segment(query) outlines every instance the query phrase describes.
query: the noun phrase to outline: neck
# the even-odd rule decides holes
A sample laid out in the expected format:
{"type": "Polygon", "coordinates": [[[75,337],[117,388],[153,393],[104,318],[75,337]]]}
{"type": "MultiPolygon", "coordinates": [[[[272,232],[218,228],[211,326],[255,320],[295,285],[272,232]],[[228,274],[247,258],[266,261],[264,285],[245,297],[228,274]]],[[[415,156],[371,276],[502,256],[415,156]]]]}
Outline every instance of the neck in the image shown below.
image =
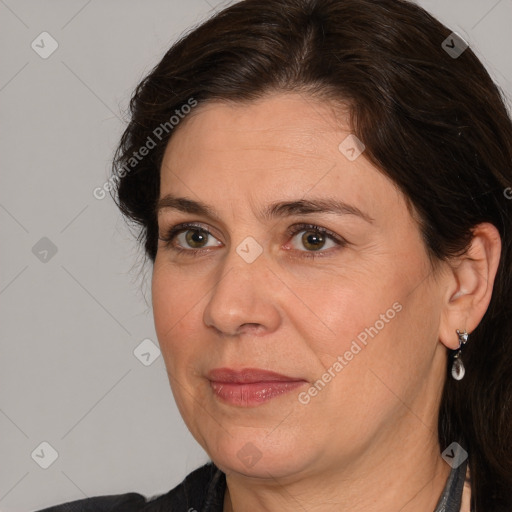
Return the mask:
{"type": "Polygon", "coordinates": [[[417,435],[411,435],[411,424],[405,425],[410,437],[401,435],[395,430],[390,440],[384,432],[372,444],[358,459],[343,467],[324,468],[320,471],[294,475],[286,479],[258,479],[235,473],[226,476],[227,485],[224,501],[224,512],[250,512],[256,510],[267,512],[284,512],[302,510],[310,512],[398,512],[433,512],[444,487],[451,469],[441,457],[437,437],[426,425],[418,425],[418,419],[409,414],[408,423],[415,423],[417,435]]]}

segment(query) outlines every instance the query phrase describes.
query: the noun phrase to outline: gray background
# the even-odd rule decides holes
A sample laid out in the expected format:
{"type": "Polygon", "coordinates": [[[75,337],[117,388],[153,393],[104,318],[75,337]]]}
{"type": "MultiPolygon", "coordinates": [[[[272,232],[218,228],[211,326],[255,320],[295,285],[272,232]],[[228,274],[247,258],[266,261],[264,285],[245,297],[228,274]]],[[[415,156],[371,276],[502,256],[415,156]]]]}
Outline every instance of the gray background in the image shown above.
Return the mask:
{"type": "MultiPolygon", "coordinates": [[[[153,362],[146,367],[133,353],[145,338],[156,342],[150,303],[150,269],[140,270],[141,252],[109,196],[99,201],[91,192],[107,180],[112,153],[124,126],[124,113],[133,88],[178,36],[229,3],[212,0],[0,0],[0,109],[0,160],[1,164],[0,221],[2,230],[0,281],[0,510],[6,512],[27,511],[86,496],[134,491],[150,496],[168,491],[208,458],[185,428],[171,395],[162,357],[143,356],[153,362]],[[41,43],[38,35],[46,31],[58,42],[58,49],[44,60],[30,47],[33,40],[47,52],[50,40],[41,43]],[[59,456],[46,470],[41,467],[52,455],[41,443],[48,442],[59,456]]],[[[512,97],[512,0],[424,0],[419,3],[467,40],[508,95],[512,97]]]]}

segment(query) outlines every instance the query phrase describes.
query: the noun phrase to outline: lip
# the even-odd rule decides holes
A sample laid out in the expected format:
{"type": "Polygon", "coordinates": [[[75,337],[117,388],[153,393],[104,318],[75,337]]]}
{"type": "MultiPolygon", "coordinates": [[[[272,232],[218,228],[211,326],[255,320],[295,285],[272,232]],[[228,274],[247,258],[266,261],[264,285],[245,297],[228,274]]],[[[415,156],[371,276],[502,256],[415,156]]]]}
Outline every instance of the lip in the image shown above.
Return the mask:
{"type": "Polygon", "coordinates": [[[255,368],[246,368],[239,370],[235,370],[228,368],[218,368],[207,373],[211,388],[215,395],[223,402],[234,406],[243,407],[256,407],[301,386],[308,381],[301,379],[288,376],[274,372],[255,368]]]}
{"type": "Polygon", "coordinates": [[[236,383],[241,384],[263,382],[290,382],[303,381],[303,379],[292,377],[266,370],[255,368],[245,368],[238,370],[227,368],[218,368],[211,370],[208,374],[208,379],[211,381],[226,383],[236,383]]]}

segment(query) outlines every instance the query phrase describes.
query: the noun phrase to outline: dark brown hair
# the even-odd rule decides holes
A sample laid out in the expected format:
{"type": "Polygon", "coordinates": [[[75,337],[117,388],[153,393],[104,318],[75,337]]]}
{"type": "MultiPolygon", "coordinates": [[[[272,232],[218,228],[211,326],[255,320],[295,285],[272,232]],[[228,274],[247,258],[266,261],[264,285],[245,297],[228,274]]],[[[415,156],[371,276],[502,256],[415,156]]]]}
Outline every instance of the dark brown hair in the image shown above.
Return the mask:
{"type": "Polygon", "coordinates": [[[440,407],[438,431],[442,450],[453,441],[460,440],[469,453],[472,493],[472,510],[479,512],[512,511],[512,289],[511,202],[504,193],[512,184],[512,125],[501,93],[470,48],[454,59],[441,45],[452,32],[416,4],[398,0],[245,0],[224,10],[181,38],[138,86],[130,102],[131,120],[123,135],[114,162],[118,205],[127,218],[134,221],[149,260],[155,261],[158,234],[155,206],[159,193],[161,160],[173,131],[170,126],[148,155],[125,167],[152,133],[193,98],[200,104],[212,100],[245,102],[260,98],[272,91],[303,91],[330,102],[346,102],[351,108],[353,132],[366,144],[365,156],[396,183],[415,210],[430,258],[434,263],[464,253],[472,237],[472,229],[482,221],[495,224],[502,238],[502,253],[490,306],[462,352],[467,376],[460,382],[447,377],[440,407]]]}

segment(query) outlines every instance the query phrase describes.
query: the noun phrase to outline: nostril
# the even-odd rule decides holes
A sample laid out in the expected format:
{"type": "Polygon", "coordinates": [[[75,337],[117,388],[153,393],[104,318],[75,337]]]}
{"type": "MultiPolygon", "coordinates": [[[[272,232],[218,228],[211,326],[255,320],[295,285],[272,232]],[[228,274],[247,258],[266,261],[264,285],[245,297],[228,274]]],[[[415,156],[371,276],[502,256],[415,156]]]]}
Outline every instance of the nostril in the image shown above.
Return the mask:
{"type": "Polygon", "coordinates": [[[249,332],[260,331],[262,328],[261,324],[255,323],[243,323],[239,328],[239,332],[249,332]]]}

